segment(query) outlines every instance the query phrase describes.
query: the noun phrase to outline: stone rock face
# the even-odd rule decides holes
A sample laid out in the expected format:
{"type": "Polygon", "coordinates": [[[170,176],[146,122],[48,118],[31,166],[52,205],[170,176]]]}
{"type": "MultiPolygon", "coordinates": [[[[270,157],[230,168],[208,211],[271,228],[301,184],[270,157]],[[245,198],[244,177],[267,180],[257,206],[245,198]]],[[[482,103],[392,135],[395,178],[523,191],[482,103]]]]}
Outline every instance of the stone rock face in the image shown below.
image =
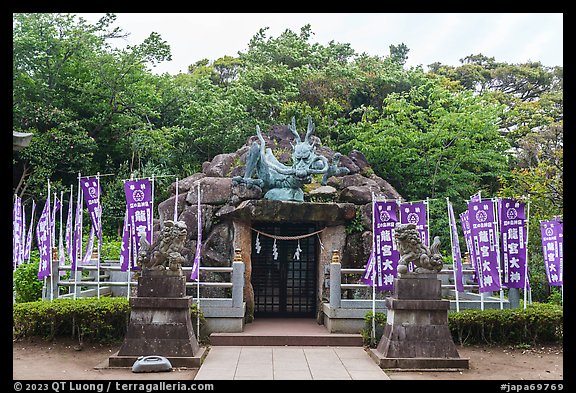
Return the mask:
{"type": "Polygon", "coordinates": [[[364,155],[359,151],[357,150],[352,150],[348,156],[361,171],[362,171],[369,167],[370,166],[364,155]]]}
{"type": "Polygon", "coordinates": [[[358,202],[358,204],[365,204],[371,202],[372,198],[372,193],[375,193],[378,189],[377,187],[363,186],[349,186],[344,189],[340,194],[340,201],[345,202],[349,202],[353,203],[358,202]]]}
{"type": "Polygon", "coordinates": [[[232,166],[234,162],[238,157],[237,153],[232,153],[230,154],[220,154],[214,157],[214,158],[207,167],[204,171],[205,175],[211,177],[224,177],[228,176],[231,170],[232,166]]]}
{"type": "MultiPolygon", "coordinates": [[[[171,197],[164,201],[158,204],[158,209],[160,222],[163,222],[167,220],[172,220],[174,216],[174,211],[175,201],[176,195],[172,195],[171,197]]],[[[177,214],[180,215],[183,211],[186,206],[187,192],[180,194],[179,192],[178,199],[176,204],[177,210],[177,214]]]]}
{"type": "Polygon", "coordinates": [[[193,205],[197,203],[198,194],[197,185],[200,184],[201,204],[221,205],[227,202],[230,198],[232,194],[231,183],[231,178],[213,177],[203,177],[193,184],[193,186],[188,193],[186,200],[188,204],[193,205]]]}
{"type": "MultiPolygon", "coordinates": [[[[261,189],[256,186],[249,188],[242,184],[232,184],[232,176],[244,176],[247,153],[251,145],[259,139],[253,134],[237,151],[218,155],[203,164],[201,173],[196,173],[178,181],[178,197],[177,201],[178,219],[186,223],[188,230],[187,242],[182,253],[189,258],[182,266],[191,266],[195,252],[197,232],[197,211],[198,183],[201,190],[202,238],[202,265],[207,266],[229,266],[233,258],[234,248],[233,242],[238,240],[237,226],[241,223],[246,223],[249,232],[250,222],[274,222],[285,223],[314,222],[330,227],[347,228],[360,216],[360,227],[355,222],[353,230],[325,231],[340,236],[337,243],[341,245],[343,267],[362,267],[367,261],[371,246],[370,238],[371,234],[371,205],[372,193],[390,199],[402,198],[388,182],[374,174],[363,154],[357,150],[340,157],[340,166],[350,169],[349,175],[329,177],[325,186],[321,185],[321,176],[313,176],[313,182],[304,187],[304,202],[272,201],[265,199],[261,189]]],[[[262,133],[266,145],[281,162],[291,166],[291,155],[294,136],[286,125],[277,125],[262,133]]],[[[176,188],[175,182],[169,187],[170,197],[159,204],[160,222],[173,218],[176,188]]],[[[310,139],[315,143],[316,152],[331,160],[336,153],[327,146],[322,146],[321,140],[313,134],[310,139]]],[[[253,297],[248,280],[245,289],[245,298],[253,297]]],[[[242,249],[250,249],[249,239],[245,239],[242,249]]],[[[250,276],[250,266],[246,265],[245,275],[250,276]]],[[[252,306],[247,303],[247,311],[252,306]]]]}
{"type": "MultiPolygon", "coordinates": [[[[200,179],[206,176],[204,173],[197,173],[192,175],[178,181],[178,195],[186,194],[192,187],[195,182],[200,179]]],[[[169,186],[169,191],[172,196],[176,195],[175,194],[176,186],[176,181],[169,186]]]]}

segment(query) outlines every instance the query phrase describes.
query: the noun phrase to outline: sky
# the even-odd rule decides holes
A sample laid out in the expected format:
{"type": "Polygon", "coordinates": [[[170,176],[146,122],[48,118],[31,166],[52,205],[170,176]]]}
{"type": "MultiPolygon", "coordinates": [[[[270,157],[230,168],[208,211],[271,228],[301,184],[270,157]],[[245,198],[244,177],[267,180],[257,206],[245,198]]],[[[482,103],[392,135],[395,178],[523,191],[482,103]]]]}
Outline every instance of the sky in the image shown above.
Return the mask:
{"type": "MultiPolygon", "coordinates": [[[[172,60],[160,63],[152,71],[159,74],[186,72],[189,65],[207,57],[211,62],[225,55],[234,56],[247,50],[250,39],[262,28],[268,27],[265,37],[277,37],[288,29],[298,34],[305,24],[310,24],[313,35],[310,41],[326,46],[330,41],[349,44],[355,52],[384,57],[389,55],[389,46],[404,43],[409,49],[406,67],[423,66],[426,71],[428,64],[439,62],[446,65],[459,66],[461,59],[469,55],[483,54],[498,61],[514,64],[537,61],[548,67],[563,66],[563,13],[558,13],[117,13],[116,25],[131,35],[118,46],[139,44],[154,31],[171,46],[172,60]]],[[[93,23],[105,14],[99,13],[78,15],[93,23]]]]}

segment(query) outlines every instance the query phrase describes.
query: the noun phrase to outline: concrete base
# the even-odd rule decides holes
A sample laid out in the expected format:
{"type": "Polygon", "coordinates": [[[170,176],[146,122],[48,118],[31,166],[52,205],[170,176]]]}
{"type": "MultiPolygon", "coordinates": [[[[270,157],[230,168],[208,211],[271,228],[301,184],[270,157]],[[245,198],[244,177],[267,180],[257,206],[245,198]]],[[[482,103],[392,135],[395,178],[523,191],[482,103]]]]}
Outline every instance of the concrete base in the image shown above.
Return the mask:
{"type": "Polygon", "coordinates": [[[457,357],[453,358],[414,357],[412,358],[389,358],[385,357],[376,349],[369,349],[368,353],[373,360],[383,369],[391,369],[396,371],[401,370],[408,370],[412,371],[419,370],[427,370],[425,371],[438,370],[449,371],[467,369],[469,368],[469,359],[457,357]]]}
{"type": "Polygon", "coordinates": [[[113,367],[130,367],[141,356],[162,356],[168,358],[174,367],[199,367],[201,358],[201,350],[193,330],[190,312],[192,302],[190,296],[185,296],[185,290],[186,278],[182,275],[167,271],[150,271],[144,270],[138,281],[137,296],[130,299],[130,322],[122,345],[117,354],[109,357],[109,365],[113,367]]]}
{"type": "Polygon", "coordinates": [[[205,320],[204,330],[205,334],[209,335],[214,332],[238,333],[243,331],[244,327],[244,322],[246,307],[246,303],[242,303],[235,307],[234,304],[233,299],[225,298],[212,298],[210,299],[203,299],[200,306],[205,320]]]}
{"type": "Polygon", "coordinates": [[[223,318],[205,317],[205,330],[208,335],[215,332],[222,333],[235,333],[242,332],[244,327],[244,322],[243,318],[223,318]]]}
{"type": "Polygon", "coordinates": [[[450,301],[441,299],[441,281],[437,279],[435,274],[421,274],[409,273],[398,276],[394,282],[394,293],[392,297],[386,299],[387,311],[387,322],[382,336],[376,350],[370,351],[375,355],[374,359],[384,368],[421,369],[468,368],[468,359],[460,358],[448,327],[448,311],[450,307],[450,301]]]}
{"type": "MultiPolygon", "coordinates": [[[[365,327],[365,319],[367,312],[372,311],[372,304],[371,300],[341,300],[340,307],[335,308],[329,303],[322,303],[322,309],[324,325],[330,333],[336,333],[359,334],[365,327]]],[[[376,300],[376,312],[386,314],[387,311],[384,300],[376,300]]]]}
{"type": "MultiPolygon", "coordinates": [[[[165,356],[170,362],[173,368],[191,368],[195,369],[200,367],[208,352],[205,347],[200,347],[194,356],[179,357],[177,356],[165,356]]],[[[131,355],[118,355],[118,352],[109,357],[107,365],[101,365],[97,368],[131,368],[139,356],[131,355]]]]}

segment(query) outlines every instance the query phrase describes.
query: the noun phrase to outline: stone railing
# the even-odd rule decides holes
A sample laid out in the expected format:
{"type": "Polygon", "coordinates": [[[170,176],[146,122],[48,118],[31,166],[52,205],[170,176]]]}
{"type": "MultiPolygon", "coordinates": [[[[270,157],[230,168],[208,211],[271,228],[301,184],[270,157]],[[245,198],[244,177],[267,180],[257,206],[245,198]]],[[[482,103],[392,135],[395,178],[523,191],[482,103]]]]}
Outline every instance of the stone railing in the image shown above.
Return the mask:
{"type": "Polygon", "coordinates": [[[336,262],[332,261],[329,266],[329,303],[322,303],[322,309],[324,316],[324,324],[330,333],[358,333],[364,328],[366,312],[373,311],[386,314],[385,299],[375,299],[374,302],[370,299],[342,299],[342,291],[348,289],[371,288],[367,285],[362,283],[342,283],[342,274],[348,274],[361,275],[365,269],[343,269],[340,262],[336,262]]]}
{"type": "MultiPolygon", "coordinates": [[[[200,266],[200,272],[230,273],[230,280],[222,282],[202,281],[198,282],[186,281],[186,286],[192,294],[192,303],[198,303],[201,311],[206,321],[205,329],[208,334],[214,331],[223,332],[242,332],[244,323],[245,303],[243,298],[244,282],[244,263],[235,260],[230,267],[216,267],[200,266]],[[231,297],[218,297],[204,298],[197,296],[198,287],[205,288],[215,287],[220,288],[231,288],[231,297]]],[[[58,261],[53,261],[52,268],[53,275],[47,278],[43,295],[43,299],[50,300],[58,298],[72,297],[129,296],[134,296],[137,283],[134,279],[134,272],[122,271],[118,260],[110,260],[102,261],[98,267],[95,259],[89,264],[78,266],[77,271],[68,279],[63,279],[60,274],[71,270],[71,265],[58,266],[58,261]],[[65,294],[60,294],[60,287],[68,287],[69,291],[65,294]],[[82,273],[88,271],[88,276],[82,273]]],[[[183,275],[189,275],[192,267],[182,267],[183,275]]]]}
{"type": "MultiPolygon", "coordinates": [[[[357,333],[363,329],[365,324],[364,318],[369,311],[386,314],[385,299],[376,298],[373,302],[371,295],[369,299],[349,299],[343,298],[343,291],[353,289],[363,289],[370,293],[373,289],[365,283],[359,283],[359,279],[354,283],[342,283],[342,275],[360,275],[364,273],[364,269],[342,268],[340,262],[334,261],[329,265],[329,277],[328,281],[329,291],[329,301],[322,304],[324,320],[324,324],[331,333],[357,333]]],[[[490,293],[479,293],[477,284],[472,283],[470,277],[474,270],[464,268],[463,273],[467,278],[464,286],[465,292],[457,292],[452,278],[454,273],[452,269],[445,269],[438,273],[438,277],[442,282],[442,294],[444,298],[450,300],[450,309],[457,312],[461,309],[502,308],[518,307],[518,303],[513,301],[516,291],[510,290],[509,299],[504,299],[502,291],[499,296],[494,296],[490,293]]]]}

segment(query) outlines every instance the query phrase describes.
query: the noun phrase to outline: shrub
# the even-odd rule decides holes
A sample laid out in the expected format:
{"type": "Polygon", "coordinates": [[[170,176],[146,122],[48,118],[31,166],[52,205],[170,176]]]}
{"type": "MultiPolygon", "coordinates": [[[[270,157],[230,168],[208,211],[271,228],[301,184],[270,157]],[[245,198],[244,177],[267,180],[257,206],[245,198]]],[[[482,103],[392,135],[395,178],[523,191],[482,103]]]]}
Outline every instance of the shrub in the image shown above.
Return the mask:
{"type": "MultiPolygon", "coordinates": [[[[542,303],[533,303],[525,308],[505,309],[489,309],[485,310],[469,309],[448,313],[448,324],[454,343],[462,345],[469,344],[512,345],[552,343],[563,342],[563,307],[558,305],[542,303]]],[[[383,333],[383,328],[386,323],[386,315],[382,313],[376,313],[376,344],[371,344],[372,320],[372,312],[368,312],[365,317],[365,328],[361,331],[365,345],[374,346],[378,343],[383,333]]]]}
{"type": "Polygon", "coordinates": [[[16,303],[36,301],[42,299],[43,282],[37,279],[39,263],[37,258],[36,261],[22,264],[13,272],[14,287],[15,299],[16,303]]]}
{"type": "Polygon", "coordinates": [[[383,333],[384,328],[386,324],[386,314],[377,312],[375,314],[371,311],[366,313],[364,320],[364,327],[361,331],[362,336],[364,344],[371,347],[375,347],[378,343],[383,333]],[[373,319],[374,320],[375,334],[375,338],[372,342],[373,319]]]}
{"type": "Polygon", "coordinates": [[[558,342],[563,341],[563,307],[551,304],[539,303],[533,303],[525,308],[506,309],[472,310],[472,309],[449,313],[449,325],[454,341],[461,344],[532,344],[558,342]]]}
{"type": "Polygon", "coordinates": [[[94,298],[81,298],[77,299],[61,298],[50,301],[39,301],[15,304],[13,310],[13,338],[38,337],[49,339],[65,336],[77,337],[79,341],[104,342],[110,342],[120,340],[125,336],[129,315],[129,305],[126,298],[114,297],[101,297],[100,299],[94,298]]]}
{"type": "MultiPolygon", "coordinates": [[[[85,341],[92,342],[114,342],[123,340],[127,330],[130,314],[130,306],[127,298],[123,297],[89,297],[76,299],[66,298],[61,298],[50,301],[38,301],[14,304],[13,313],[13,335],[15,339],[38,337],[50,340],[56,337],[76,337],[81,342],[85,341]]],[[[198,310],[196,305],[192,304],[190,311],[194,329],[197,329],[196,322],[198,310]]],[[[205,319],[200,311],[200,340],[206,340],[207,336],[202,329],[205,325],[205,319]]]]}

